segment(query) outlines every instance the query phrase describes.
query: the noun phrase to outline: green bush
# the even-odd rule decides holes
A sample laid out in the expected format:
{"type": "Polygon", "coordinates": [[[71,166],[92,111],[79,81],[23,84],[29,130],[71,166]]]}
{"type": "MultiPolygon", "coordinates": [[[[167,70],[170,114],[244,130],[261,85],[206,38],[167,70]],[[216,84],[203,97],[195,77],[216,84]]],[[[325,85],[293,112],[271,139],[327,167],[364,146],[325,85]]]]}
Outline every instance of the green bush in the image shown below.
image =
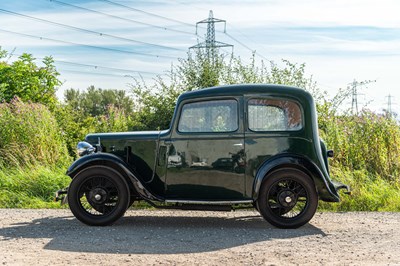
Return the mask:
{"type": "Polygon", "coordinates": [[[59,127],[52,113],[44,105],[35,103],[23,103],[18,98],[14,98],[10,103],[4,103],[0,104],[0,165],[11,167],[24,168],[22,167],[39,164],[54,166],[66,166],[70,160],[64,141],[60,132],[59,127]]]}
{"type": "Polygon", "coordinates": [[[0,101],[10,102],[16,96],[25,101],[31,101],[37,103],[42,103],[51,108],[57,103],[56,93],[57,87],[63,83],[58,78],[59,74],[54,65],[54,60],[50,57],[45,57],[42,61],[42,66],[38,66],[35,61],[37,60],[30,54],[25,53],[16,60],[11,63],[8,63],[7,52],[0,48],[0,101]]]}
{"type": "Polygon", "coordinates": [[[115,105],[109,105],[105,107],[105,114],[96,116],[86,116],[79,110],[75,110],[69,105],[60,105],[55,108],[55,115],[61,129],[61,135],[67,146],[68,150],[70,156],[75,157],[76,155],[76,146],[79,141],[83,141],[86,135],[90,133],[101,132],[124,132],[129,130],[132,126],[133,121],[128,113],[127,115],[124,110],[114,106],[115,105]]]}
{"type": "Polygon", "coordinates": [[[352,115],[348,114],[340,115],[320,113],[320,118],[319,122],[320,128],[320,134],[327,144],[327,146],[335,151],[335,156],[330,165],[343,169],[358,170],[366,170],[370,175],[379,176],[387,181],[399,183],[400,163],[400,128],[395,120],[385,116],[374,113],[368,110],[364,110],[358,115],[352,115]]]}

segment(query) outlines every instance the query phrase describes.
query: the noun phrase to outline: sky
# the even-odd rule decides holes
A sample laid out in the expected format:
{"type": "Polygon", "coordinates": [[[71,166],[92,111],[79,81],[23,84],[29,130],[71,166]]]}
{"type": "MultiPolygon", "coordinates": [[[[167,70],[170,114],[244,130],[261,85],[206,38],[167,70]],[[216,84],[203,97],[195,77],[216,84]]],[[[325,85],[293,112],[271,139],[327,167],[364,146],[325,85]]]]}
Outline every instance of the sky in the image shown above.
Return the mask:
{"type": "MultiPolygon", "coordinates": [[[[372,81],[366,85],[358,87],[358,101],[360,108],[364,105],[377,112],[388,107],[389,94],[393,111],[400,113],[400,87],[398,83],[400,71],[400,0],[351,0],[283,0],[169,0],[19,0],[9,1],[1,0],[0,5],[0,46],[14,55],[7,60],[11,62],[23,53],[31,53],[39,60],[46,56],[53,56],[63,84],[56,94],[61,100],[67,88],[84,89],[92,85],[97,87],[129,90],[129,84],[133,82],[133,78],[142,78],[149,82],[157,75],[163,75],[182,58],[187,56],[188,48],[204,40],[206,32],[205,26],[200,26],[196,35],[196,22],[207,19],[211,9],[215,18],[226,20],[226,34],[223,23],[216,23],[216,40],[234,45],[234,53],[246,62],[255,49],[257,61],[271,60],[279,64],[283,58],[293,63],[306,64],[306,74],[312,76],[319,87],[330,95],[336,94],[339,88],[346,88],[355,80],[359,82],[372,81]]],[[[351,105],[351,99],[346,104],[351,105]]]]}

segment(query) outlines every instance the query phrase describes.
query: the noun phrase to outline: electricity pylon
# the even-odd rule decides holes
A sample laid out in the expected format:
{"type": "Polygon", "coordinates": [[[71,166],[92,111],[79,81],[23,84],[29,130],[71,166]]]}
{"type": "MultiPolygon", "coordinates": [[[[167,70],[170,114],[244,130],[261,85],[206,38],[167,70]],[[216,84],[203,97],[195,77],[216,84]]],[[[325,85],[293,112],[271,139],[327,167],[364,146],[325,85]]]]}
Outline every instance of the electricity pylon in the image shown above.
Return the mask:
{"type": "Polygon", "coordinates": [[[233,45],[217,41],[216,42],[215,33],[215,23],[217,23],[221,22],[225,23],[224,28],[224,32],[226,32],[226,21],[224,20],[218,19],[213,17],[213,12],[211,9],[209,12],[209,18],[198,22],[196,24],[196,35],[197,33],[199,24],[207,24],[207,32],[205,41],[197,44],[197,45],[192,46],[188,49],[196,49],[205,48],[207,53],[208,59],[211,59],[213,63],[217,54],[217,52],[216,52],[218,48],[227,47],[232,47],[233,49],[233,45]]]}
{"type": "Polygon", "coordinates": [[[358,92],[358,87],[360,87],[376,81],[377,80],[367,80],[359,82],[355,80],[353,82],[349,84],[351,86],[352,96],[352,112],[354,115],[354,108],[355,110],[355,114],[358,115],[358,95],[360,95],[358,92]]]}

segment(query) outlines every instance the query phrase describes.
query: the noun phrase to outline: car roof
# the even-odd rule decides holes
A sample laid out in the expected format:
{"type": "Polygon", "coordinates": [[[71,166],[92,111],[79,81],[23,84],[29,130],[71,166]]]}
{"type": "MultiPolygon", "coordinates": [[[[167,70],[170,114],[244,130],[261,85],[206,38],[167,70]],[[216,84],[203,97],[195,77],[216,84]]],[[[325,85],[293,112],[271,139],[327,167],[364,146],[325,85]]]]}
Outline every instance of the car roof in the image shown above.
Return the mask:
{"type": "Polygon", "coordinates": [[[229,85],[219,86],[207,88],[186,92],[182,94],[179,98],[180,101],[189,99],[218,96],[230,96],[253,95],[272,95],[276,97],[280,95],[285,96],[291,96],[303,100],[309,100],[313,101],[311,95],[306,90],[295,87],[283,85],[269,84],[237,84],[235,85],[229,85]]]}

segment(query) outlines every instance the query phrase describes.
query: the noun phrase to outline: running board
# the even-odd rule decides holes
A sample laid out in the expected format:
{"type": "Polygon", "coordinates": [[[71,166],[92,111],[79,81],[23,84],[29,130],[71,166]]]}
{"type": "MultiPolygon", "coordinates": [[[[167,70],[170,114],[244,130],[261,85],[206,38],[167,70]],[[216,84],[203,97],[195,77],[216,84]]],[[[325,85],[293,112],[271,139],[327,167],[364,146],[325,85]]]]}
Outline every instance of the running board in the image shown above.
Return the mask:
{"type": "Polygon", "coordinates": [[[188,200],[165,200],[165,203],[176,203],[185,204],[204,205],[226,205],[245,204],[249,204],[253,203],[253,200],[249,200],[233,201],[206,201],[188,200]]]}
{"type": "Polygon", "coordinates": [[[235,209],[239,209],[244,208],[248,209],[253,207],[253,200],[239,201],[199,201],[177,200],[167,200],[163,202],[169,205],[160,204],[162,205],[155,204],[154,202],[146,201],[151,205],[156,208],[163,209],[174,209],[187,210],[220,211],[231,211],[235,209]],[[240,205],[235,207],[234,205],[240,205]],[[244,205],[246,206],[239,206],[244,205]]]}
{"type": "Polygon", "coordinates": [[[185,210],[204,211],[230,211],[232,210],[232,206],[230,205],[214,205],[196,204],[183,204],[181,205],[169,206],[175,209],[185,210]]]}

